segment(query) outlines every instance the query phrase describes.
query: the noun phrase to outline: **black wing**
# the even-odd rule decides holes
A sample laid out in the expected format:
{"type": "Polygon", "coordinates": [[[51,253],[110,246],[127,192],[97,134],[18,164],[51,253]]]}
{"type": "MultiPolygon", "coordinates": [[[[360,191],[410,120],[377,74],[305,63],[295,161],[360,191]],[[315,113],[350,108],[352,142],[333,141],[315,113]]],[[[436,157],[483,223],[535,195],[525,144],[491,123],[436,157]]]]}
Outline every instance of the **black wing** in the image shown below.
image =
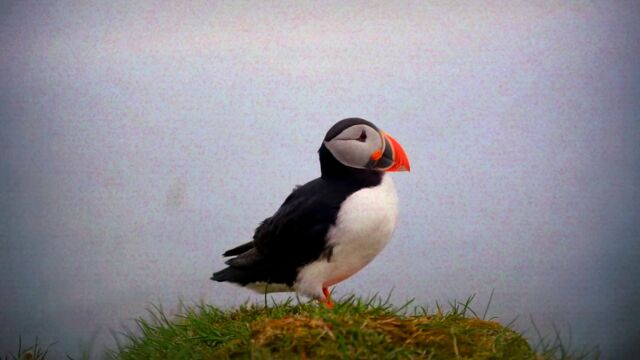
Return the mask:
{"type": "Polygon", "coordinates": [[[212,279],[218,281],[231,281],[244,285],[250,282],[262,281],[292,285],[297,275],[298,268],[320,257],[326,249],[326,235],[329,229],[335,222],[341,204],[346,197],[358,189],[353,184],[332,182],[319,178],[302,186],[296,187],[272,217],[266,219],[257,227],[252,242],[241,245],[224,253],[225,257],[237,255],[226,262],[229,267],[213,275],[212,279]]]}

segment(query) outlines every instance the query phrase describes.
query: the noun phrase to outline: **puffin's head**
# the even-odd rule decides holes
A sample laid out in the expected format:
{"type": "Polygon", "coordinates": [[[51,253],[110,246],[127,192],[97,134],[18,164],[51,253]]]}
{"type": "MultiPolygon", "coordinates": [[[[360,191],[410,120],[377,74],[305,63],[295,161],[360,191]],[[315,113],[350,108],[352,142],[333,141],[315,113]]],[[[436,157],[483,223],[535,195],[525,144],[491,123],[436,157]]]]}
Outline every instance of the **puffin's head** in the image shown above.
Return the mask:
{"type": "Polygon", "coordinates": [[[324,138],[323,146],[328,150],[335,159],[343,165],[351,168],[384,171],[410,171],[410,165],[406,154],[401,146],[395,139],[385,132],[379,129],[369,121],[358,118],[349,118],[340,121],[333,125],[324,138]]]}

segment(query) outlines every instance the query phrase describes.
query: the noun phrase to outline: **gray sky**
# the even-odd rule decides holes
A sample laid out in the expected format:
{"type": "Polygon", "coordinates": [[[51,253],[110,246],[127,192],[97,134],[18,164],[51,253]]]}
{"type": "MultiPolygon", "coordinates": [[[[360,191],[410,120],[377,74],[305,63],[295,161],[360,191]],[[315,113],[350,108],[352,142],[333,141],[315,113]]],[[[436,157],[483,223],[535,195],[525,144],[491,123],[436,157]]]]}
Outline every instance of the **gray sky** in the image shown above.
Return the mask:
{"type": "Polygon", "coordinates": [[[401,141],[411,161],[412,173],[394,174],[402,209],[399,225],[392,242],[376,260],[357,275],[337,286],[337,294],[392,293],[398,305],[408,298],[431,305],[478,294],[477,308],[483,310],[492,289],[496,289],[490,313],[507,323],[519,314],[518,329],[530,329],[529,314],[546,333],[554,324],[579,347],[599,342],[606,356],[622,356],[640,336],[637,308],[640,303],[640,116],[640,5],[630,2],[493,2],[367,3],[235,2],[168,4],[115,2],[75,3],[4,2],[0,15],[0,262],[0,352],[16,349],[18,336],[59,342],[54,351],[73,354],[96,333],[96,346],[110,342],[109,328],[120,329],[156,301],[171,309],[180,297],[188,303],[203,299],[227,308],[259,297],[246,290],[207,280],[222,264],[221,251],[250,238],[257,223],[274,212],[293,187],[320,175],[316,151],[330,125],[344,117],[359,116],[372,121],[401,141]]]}

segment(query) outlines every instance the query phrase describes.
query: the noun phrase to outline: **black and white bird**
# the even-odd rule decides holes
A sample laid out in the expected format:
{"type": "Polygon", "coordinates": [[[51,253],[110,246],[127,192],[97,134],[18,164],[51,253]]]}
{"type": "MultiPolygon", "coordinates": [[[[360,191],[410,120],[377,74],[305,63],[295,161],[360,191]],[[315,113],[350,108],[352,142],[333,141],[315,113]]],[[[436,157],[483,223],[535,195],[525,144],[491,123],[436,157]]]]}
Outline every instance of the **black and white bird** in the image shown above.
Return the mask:
{"type": "Polygon", "coordinates": [[[349,118],[337,122],[327,133],[319,150],[321,177],[295,188],[276,212],[258,226],[251,241],[226,251],[223,256],[232,257],[225,262],[228,267],[213,274],[210,279],[221,282],[231,282],[261,292],[296,291],[303,295],[320,300],[329,307],[333,307],[329,294],[328,287],[348,278],[360,270],[379,254],[388,242],[396,225],[398,211],[397,206],[398,201],[393,181],[387,173],[395,171],[410,171],[410,165],[404,150],[396,140],[367,120],[356,118],[349,118]]]}

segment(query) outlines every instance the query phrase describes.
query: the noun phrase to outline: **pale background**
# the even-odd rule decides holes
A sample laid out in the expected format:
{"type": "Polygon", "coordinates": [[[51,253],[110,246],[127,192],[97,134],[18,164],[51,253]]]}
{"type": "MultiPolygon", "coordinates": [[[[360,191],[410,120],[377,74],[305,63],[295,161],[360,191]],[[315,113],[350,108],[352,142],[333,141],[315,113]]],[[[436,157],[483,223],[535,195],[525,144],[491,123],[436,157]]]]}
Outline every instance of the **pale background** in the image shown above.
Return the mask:
{"type": "Polygon", "coordinates": [[[173,309],[181,297],[187,304],[201,299],[227,308],[262,298],[243,289],[207,280],[222,264],[221,251],[250,239],[256,224],[275,210],[293,187],[319,175],[316,151],[327,129],[339,119],[354,116],[367,118],[396,137],[409,154],[413,172],[394,174],[402,213],[393,241],[370,266],[337,287],[336,294],[390,292],[396,304],[413,297],[424,306],[477,294],[476,309],[483,310],[492,289],[496,289],[490,312],[506,323],[519,316],[515,326],[533,335],[529,315],[550,335],[553,323],[579,347],[599,343],[607,359],[639,351],[640,253],[640,9],[638,2],[580,1],[347,3],[221,2],[166,3],[118,1],[81,3],[2,2],[0,17],[0,355],[16,350],[19,333],[27,343],[37,335],[41,342],[59,341],[53,353],[75,355],[93,339],[93,353],[112,342],[109,329],[122,330],[152,302],[173,309]]]}

